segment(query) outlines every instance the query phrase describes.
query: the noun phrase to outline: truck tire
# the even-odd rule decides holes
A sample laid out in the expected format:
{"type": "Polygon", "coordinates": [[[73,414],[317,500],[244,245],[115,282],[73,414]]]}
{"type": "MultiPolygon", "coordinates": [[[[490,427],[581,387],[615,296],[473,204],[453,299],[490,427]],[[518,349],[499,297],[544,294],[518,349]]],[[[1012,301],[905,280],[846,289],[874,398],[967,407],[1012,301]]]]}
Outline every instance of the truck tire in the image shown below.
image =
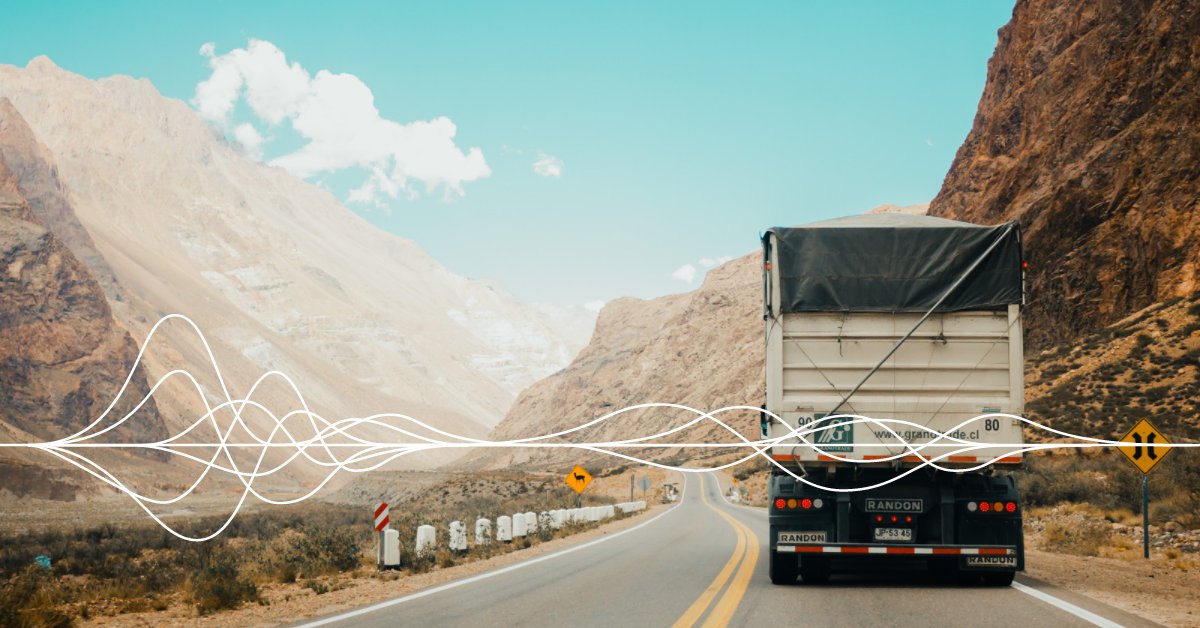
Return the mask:
{"type": "Polygon", "coordinates": [[[776,585],[794,584],[797,577],[797,556],[794,554],[781,554],[777,552],[771,552],[769,560],[769,571],[771,582],[776,585]]]}
{"type": "Polygon", "coordinates": [[[996,571],[992,572],[984,572],[982,576],[984,586],[1004,587],[1011,586],[1015,576],[1015,572],[1011,571],[996,571]]]}
{"type": "Polygon", "coordinates": [[[830,578],[830,565],[828,559],[823,557],[811,556],[806,556],[801,560],[800,569],[800,575],[805,584],[810,584],[814,585],[827,583],[830,578]]]}

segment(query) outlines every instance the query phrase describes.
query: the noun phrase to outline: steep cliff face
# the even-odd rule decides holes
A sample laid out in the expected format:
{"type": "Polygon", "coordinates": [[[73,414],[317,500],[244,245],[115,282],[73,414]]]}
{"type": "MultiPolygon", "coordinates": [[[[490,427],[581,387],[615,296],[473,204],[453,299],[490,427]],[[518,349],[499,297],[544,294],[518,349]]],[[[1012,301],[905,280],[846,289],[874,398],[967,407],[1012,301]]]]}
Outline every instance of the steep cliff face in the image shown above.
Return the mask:
{"type": "MultiPolygon", "coordinates": [[[[99,416],[116,396],[136,358],[138,348],[128,333],[115,324],[105,297],[87,270],[51,231],[46,228],[20,195],[17,178],[0,158],[0,419],[10,441],[45,440],[65,436],[82,429],[99,416]]],[[[141,443],[166,437],[166,428],[152,400],[137,412],[136,419],[108,433],[100,442],[135,439],[141,443]]],[[[126,392],[99,428],[107,427],[132,410],[149,390],[143,373],[138,371],[126,392]]],[[[69,204],[59,216],[71,220],[69,204]]]]}
{"type": "Polygon", "coordinates": [[[54,233],[59,240],[68,247],[75,258],[84,263],[107,296],[119,299],[119,285],[104,257],[99,253],[88,232],[79,221],[69,200],[70,190],[61,177],[50,150],[37,139],[33,131],[8,98],[0,97],[0,157],[11,171],[17,187],[14,191],[24,198],[40,223],[54,233]]]}
{"type": "Polygon", "coordinates": [[[1130,3],[1105,0],[1018,0],[1011,22],[1002,28],[974,123],[929,211],[931,215],[988,224],[1019,218],[1023,226],[1028,264],[1028,335],[1033,348],[1064,342],[1114,322],[1154,302],[1193,292],[1197,287],[1200,170],[1200,5],[1192,2],[1157,0],[1130,3]]]}
{"type": "MultiPolygon", "coordinates": [[[[709,271],[702,286],[693,292],[645,300],[625,298],[608,303],[601,311],[591,342],[566,369],[541,381],[524,391],[490,438],[496,440],[543,435],[573,428],[625,407],[652,402],[682,404],[705,412],[732,405],[756,406],[762,402],[765,383],[761,307],[761,253],[755,252],[709,271]]],[[[596,442],[646,436],[686,424],[697,417],[690,412],[668,409],[635,410],[566,437],[567,442],[596,442]]],[[[582,450],[487,450],[469,461],[469,466],[498,468],[511,464],[551,466],[601,457],[582,450]]],[[[729,441],[731,434],[708,420],[663,442],[704,442],[729,441]]],[[[757,412],[736,411],[718,416],[748,438],[757,438],[757,412]]],[[[670,448],[641,451],[638,456],[655,457],[675,453],[670,448]]],[[[605,464],[620,464],[620,460],[605,457],[605,464]]]]}

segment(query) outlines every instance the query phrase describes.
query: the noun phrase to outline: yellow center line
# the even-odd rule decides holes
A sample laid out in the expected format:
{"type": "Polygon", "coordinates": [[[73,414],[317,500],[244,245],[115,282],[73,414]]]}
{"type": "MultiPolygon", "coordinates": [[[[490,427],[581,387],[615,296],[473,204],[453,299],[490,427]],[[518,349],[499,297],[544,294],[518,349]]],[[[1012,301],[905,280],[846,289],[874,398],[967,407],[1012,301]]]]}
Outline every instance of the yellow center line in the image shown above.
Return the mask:
{"type": "Polygon", "coordinates": [[[738,570],[737,574],[704,624],[701,628],[725,628],[729,623],[748,586],[756,564],[759,551],[759,544],[757,538],[749,528],[729,515],[709,505],[736,529],[740,529],[749,538],[749,547],[746,556],[738,570]]]}
{"type": "MultiPolygon", "coordinates": [[[[745,534],[735,527],[735,531],[738,536],[738,542],[733,555],[712,582],[692,605],[687,610],[679,620],[673,624],[671,628],[691,628],[708,607],[709,605],[732,575],[737,564],[742,558],[745,552],[747,541],[745,534]]],[[[711,508],[705,497],[704,482],[701,477],[701,498],[703,503],[711,508]]]]}
{"type": "Polygon", "coordinates": [[[673,623],[672,628],[691,628],[703,614],[733,573],[740,560],[741,564],[733,581],[701,628],[724,628],[729,622],[748,585],[759,551],[757,538],[750,529],[710,504],[705,497],[704,479],[701,479],[701,498],[703,503],[726,520],[734,529],[738,536],[738,542],[733,555],[712,582],[677,622],[673,623]]]}

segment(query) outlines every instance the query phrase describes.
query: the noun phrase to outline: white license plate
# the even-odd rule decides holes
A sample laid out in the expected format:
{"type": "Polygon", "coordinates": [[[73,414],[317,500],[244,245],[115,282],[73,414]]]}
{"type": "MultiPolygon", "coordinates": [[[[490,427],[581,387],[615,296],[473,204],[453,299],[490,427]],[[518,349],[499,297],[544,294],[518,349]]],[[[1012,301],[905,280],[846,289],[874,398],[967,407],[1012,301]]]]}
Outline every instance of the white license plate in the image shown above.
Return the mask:
{"type": "Polygon", "coordinates": [[[913,529],[909,528],[875,528],[874,533],[874,539],[877,541],[904,541],[911,542],[913,539],[913,529]]]}

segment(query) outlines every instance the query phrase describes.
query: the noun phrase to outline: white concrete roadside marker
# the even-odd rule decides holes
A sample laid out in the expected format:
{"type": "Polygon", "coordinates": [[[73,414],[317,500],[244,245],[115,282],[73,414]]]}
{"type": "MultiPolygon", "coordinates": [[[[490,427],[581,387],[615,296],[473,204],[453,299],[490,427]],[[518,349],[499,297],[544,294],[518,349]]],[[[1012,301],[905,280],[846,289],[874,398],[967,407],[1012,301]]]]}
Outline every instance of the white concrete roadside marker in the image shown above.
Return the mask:
{"type": "Polygon", "coordinates": [[[394,529],[388,528],[383,531],[384,539],[383,567],[398,567],[400,563],[399,531],[394,529]]]}
{"type": "Polygon", "coordinates": [[[543,511],[538,514],[538,530],[545,531],[551,529],[552,514],[551,512],[543,511]]]}
{"type": "Polygon", "coordinates": [[[512,518],[512,536],[515,538],[525,536],[527,531],[526,519],[523,513],[515,513],[512,518]]]}
{"type": "Polygon", "coordinates": [[[566,519],[564,510],[559,509],[550,511],[551,518],[550,522],[551,528],[557,529],[564,525],[566,519]]]}
{"type": "Polygon", "coordinates": [[[503,542],[512,542],[512,522],[510,517],[506,516],[501,516],[497,518],[496,525],[497,525],[496,536],[497,540],[503,542]]]}
{"type": "Polygon", "coordinates": [[[454,521],[449,524],[449,548],[453,551],[467,551],[467,535],[465,523],[458,521],[454,521]]]}
{"type": "Polygon", "coordinates": [[[436,529],[430,525],[423,525],[418,527],[417,532],[415,546],[415,552],[418,557],[422,557],[432,552],[436,543],[436,529]]]}
{"type": "Polygon", "coordinates": [[[604,511],[603,515],[605,519],[606,518],[611,518],[615,516],[615,509],[613,505],[607,505],[603,507],[604,511]]]}
{"type": "Polygon", "coordinates": [[[537,532],[538,528],[538,515],[533,512],[526,512],[524,515],[527,534],[533,534],[537,532]]]}
{"type": "Polygon", "coordinates": [[[481,518],[476,521],[475,542],[477,546],[487,545],[490,544],[491,538],[491,521],[485,518],[481,518]]]}

